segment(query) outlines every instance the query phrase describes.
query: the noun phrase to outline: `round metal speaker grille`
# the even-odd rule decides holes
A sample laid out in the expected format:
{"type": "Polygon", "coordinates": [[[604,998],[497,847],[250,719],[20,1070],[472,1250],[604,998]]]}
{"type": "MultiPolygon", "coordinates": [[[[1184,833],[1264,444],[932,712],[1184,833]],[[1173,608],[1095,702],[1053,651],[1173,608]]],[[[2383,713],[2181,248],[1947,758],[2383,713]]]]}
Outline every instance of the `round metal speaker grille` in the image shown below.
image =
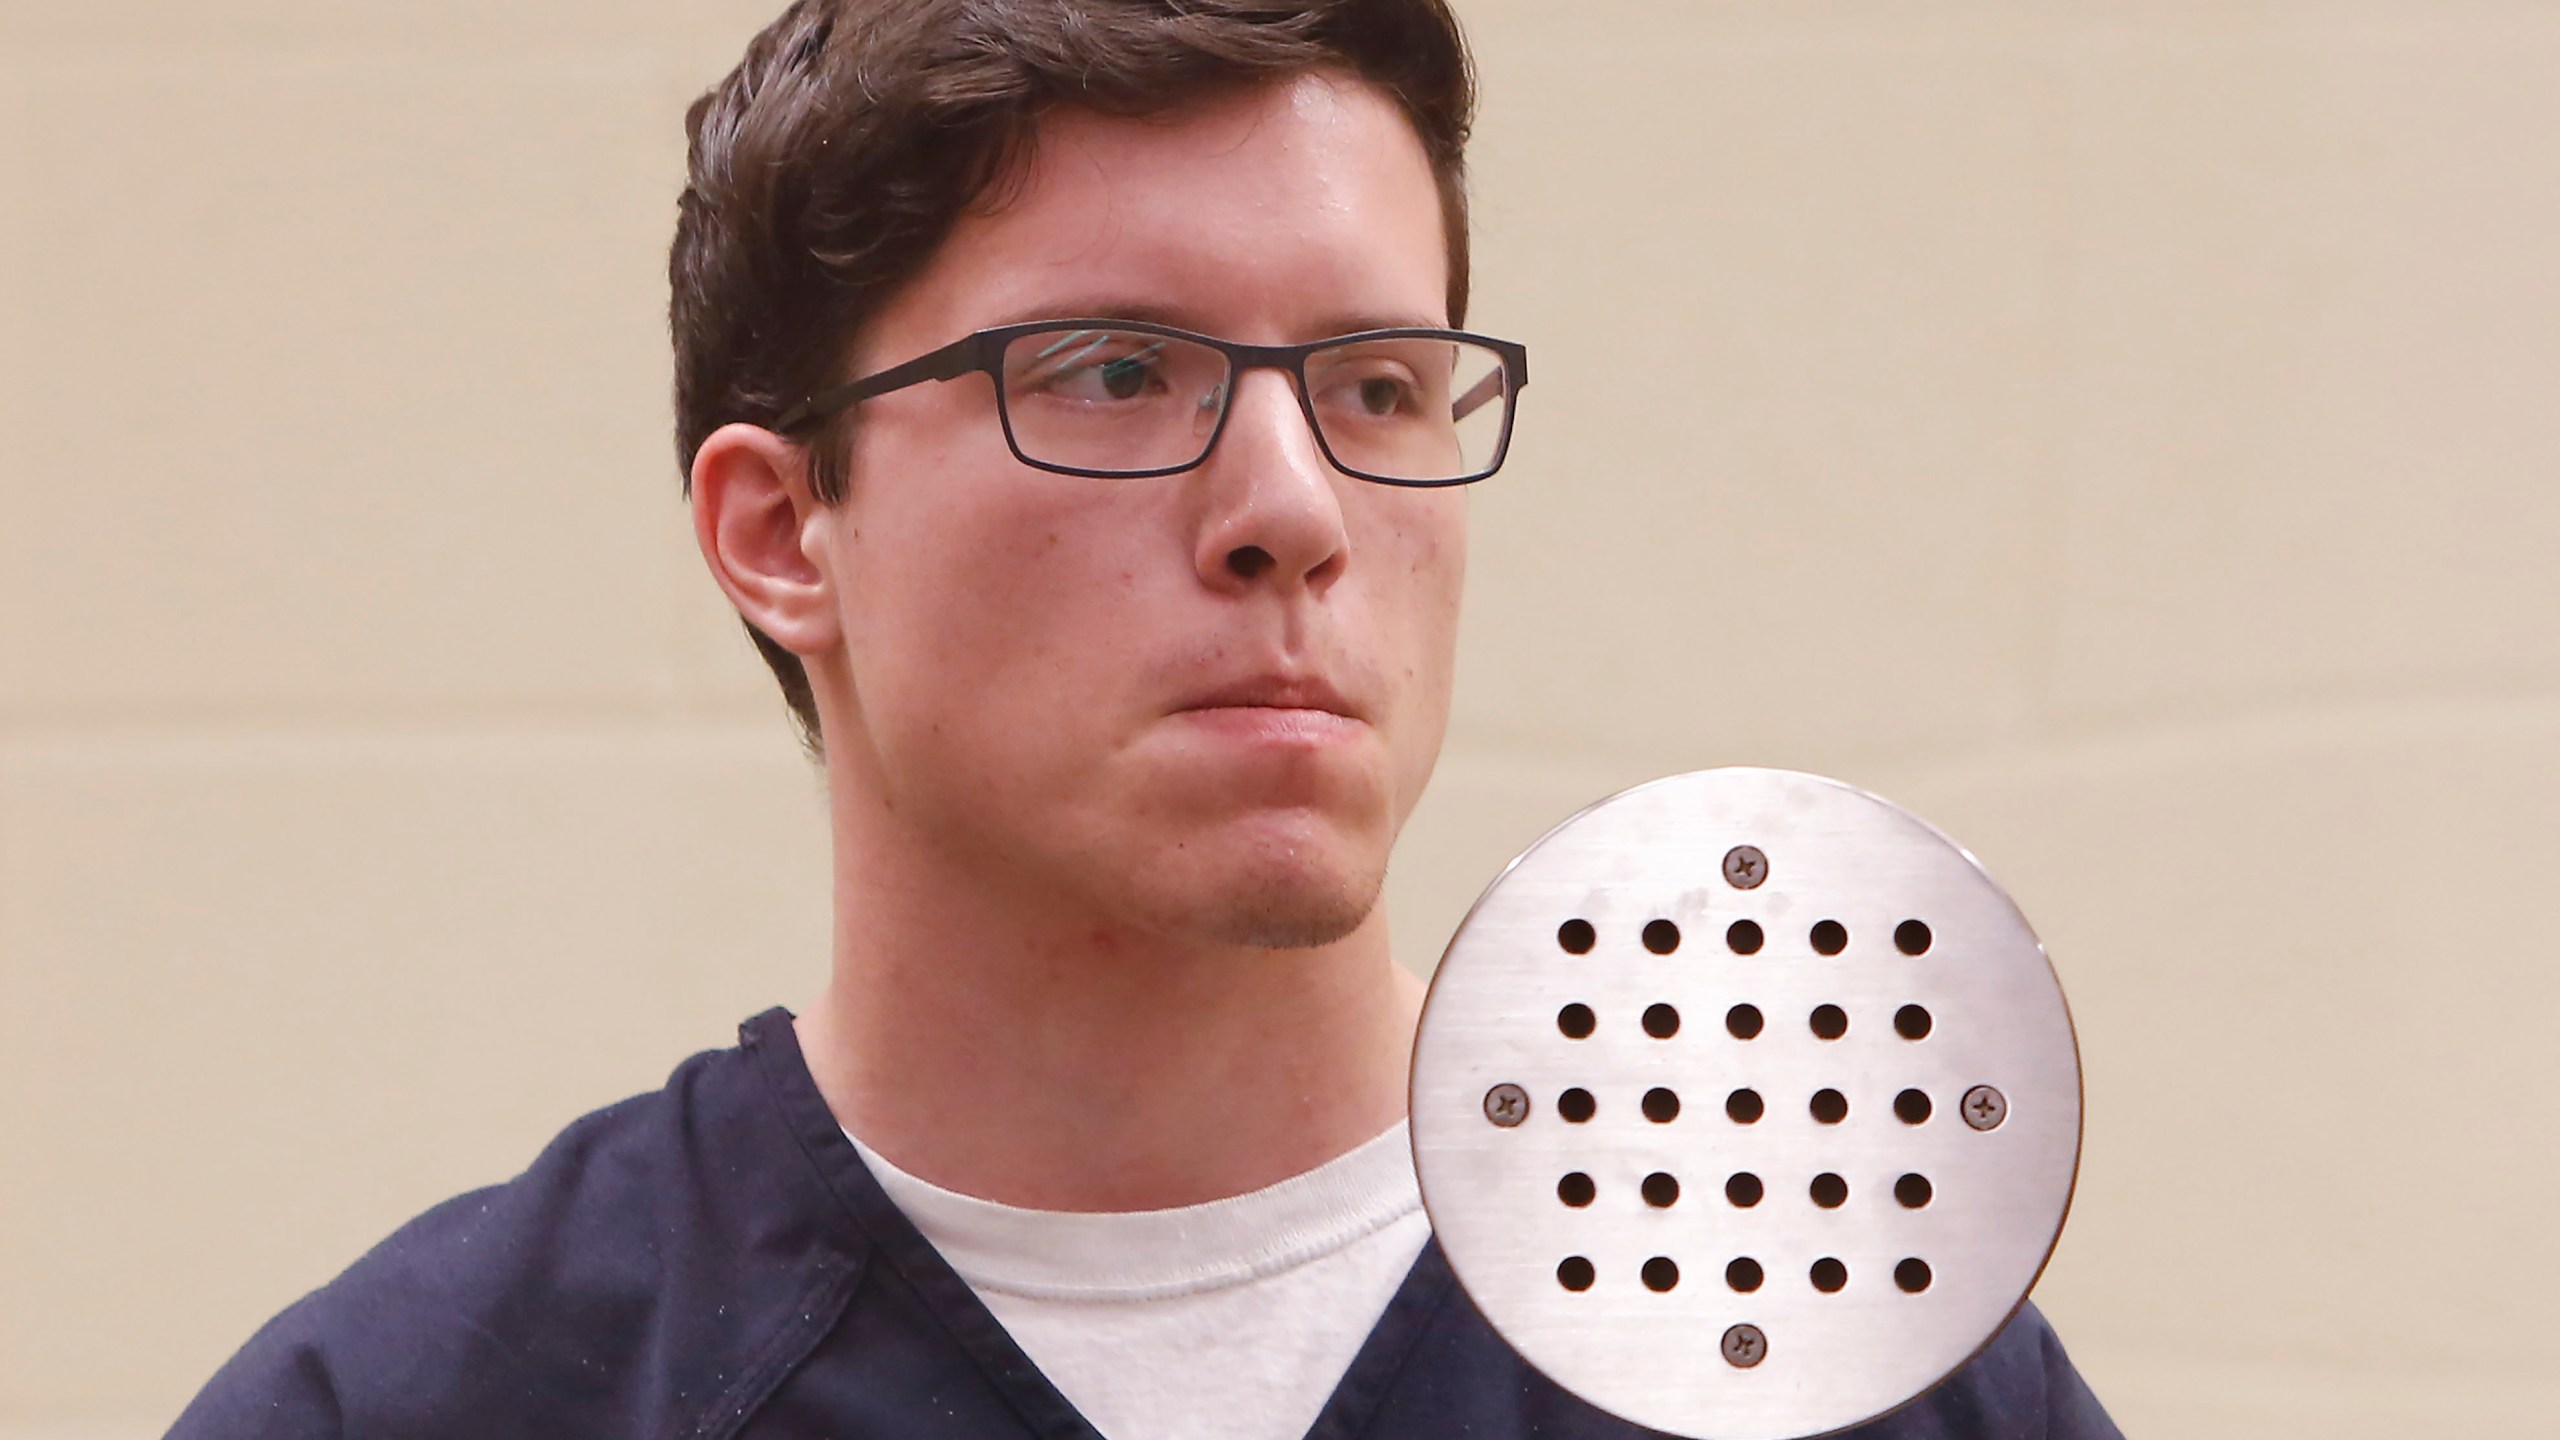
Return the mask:
{"type": "Polygon", "coordinates": [[[1957,845],[1906,811],[1829,779],[1769,769],[1720,769],[1664,779],[1598,802],[1539,840],[1492,884],[1457,931],[1432,981],[1413,1056],[1412,1137],[1424,1200],[1441,1245],[1468,1294],[1507,1342],[1561,1386],[1628,1421],[1701,1440],[1775,1440],[1843,1430],[1910,1402],[1955,1371],[2000,1329],[2031,1289],[2059,1234],[2075,1179],[2082,1111],[2077,1051],[2063,995],[2039,942],[2011,901],[1957,845]]]}

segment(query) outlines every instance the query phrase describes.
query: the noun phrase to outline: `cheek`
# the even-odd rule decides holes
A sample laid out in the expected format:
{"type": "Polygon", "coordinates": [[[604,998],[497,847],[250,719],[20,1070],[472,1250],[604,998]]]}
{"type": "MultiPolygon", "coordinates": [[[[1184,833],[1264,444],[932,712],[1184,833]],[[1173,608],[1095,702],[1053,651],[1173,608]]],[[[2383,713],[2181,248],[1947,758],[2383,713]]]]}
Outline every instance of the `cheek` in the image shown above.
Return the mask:
{"type": "Polygon", "coordinates": [[[884,755],[930,747],[993,779],[1101,721],[1093,702],[1109,688],[1100,683],[1129,656],[1130,558],[1123,551],[1139,517],[1113,516],[1108,494],[1068,491],[1037,476],[1003,475],[964,479],[946,468],[942,482],[872,496],[849,548],[845,609],[848,663],[866,724],[884,755]]]}
{"type": "Polygon", "coordinates": [[[1388,562],[1380,567],[1394,591],[1387,603],[1394,612],[1395,628],[1409,637],[1409,662],[1417,678],[1445,686],[1453,656],[1467,560],[1466,505],[1463,491],[1397,492],[1400,501],[1380,531],[1388,562]]]}
{"type": "Polygon", "coordinates": [[[1420,492],[1425,503],[1410,507],[1394,530],[1393,595],[1382,599],[1382,628],[1397,637],[1399,700],[1392,740],[1392,812],[1398,830],[1412,811],[1436,766],[1450,713],[1467,549],[1463,493],[1420,492]]]}

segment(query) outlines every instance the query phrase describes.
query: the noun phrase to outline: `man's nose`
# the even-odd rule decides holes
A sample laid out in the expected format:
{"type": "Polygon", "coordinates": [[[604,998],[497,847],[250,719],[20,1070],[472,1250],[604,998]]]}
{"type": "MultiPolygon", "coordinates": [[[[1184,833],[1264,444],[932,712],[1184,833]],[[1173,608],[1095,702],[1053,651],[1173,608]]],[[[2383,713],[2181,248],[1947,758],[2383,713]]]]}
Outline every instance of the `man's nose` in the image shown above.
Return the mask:
{"type": "Polygon", "coordinates": [[[1232,592],[1259,585],[1298,586],[1320,591],[1337,578],[1347,564],[1348,538],[1339,485],[1353,483],[1326,460],[1288,374],[1274,369],[1253,369],[1235,376],[1223,429],[1201,469],[1201,513],[1195,564],[1205,585],[1232,592]]]}

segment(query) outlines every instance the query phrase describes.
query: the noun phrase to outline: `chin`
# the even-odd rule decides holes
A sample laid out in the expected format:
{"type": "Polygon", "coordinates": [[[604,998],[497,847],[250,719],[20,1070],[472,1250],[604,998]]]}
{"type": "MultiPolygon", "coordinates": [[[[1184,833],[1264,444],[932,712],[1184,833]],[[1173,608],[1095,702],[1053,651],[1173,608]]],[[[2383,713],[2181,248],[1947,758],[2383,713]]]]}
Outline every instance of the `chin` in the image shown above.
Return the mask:
{"type": "Polygon", "coordinates": [[[1275,886],[1269,893],[1236,897],[1232,904],[1211,916],[1210,935],[1223,944],[1268,949],[1305,949],[1329,945],[1348,937],[1364,923],[1375,907],[1380,890],[1374,886],[1359,894],[1339,889],[1315,893],[1275,886]]]}
{"type": "Polygon", "coordinates": [[[1324,946],[1345,939],[1369,919],[1382,894],[1385,867],[1381,856],[1374,864],[1342,855],[1318,855],[1310,845],[1255,846],[1224,864],[1204,865],[1178,877],[1167,875],[1189,894],[1163,897],[1176,920],[1171,927],[1212,943],[1268,949],[1300,949],[1324,946]]]}

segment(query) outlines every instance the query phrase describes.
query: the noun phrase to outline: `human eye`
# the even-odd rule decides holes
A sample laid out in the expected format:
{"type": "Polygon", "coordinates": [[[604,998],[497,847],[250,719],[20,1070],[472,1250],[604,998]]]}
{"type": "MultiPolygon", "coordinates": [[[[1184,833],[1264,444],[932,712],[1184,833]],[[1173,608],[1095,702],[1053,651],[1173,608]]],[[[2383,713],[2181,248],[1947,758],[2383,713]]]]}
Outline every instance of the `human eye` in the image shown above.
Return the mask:
{"type": "Polygon", "coordinates": [[[1381,374],[1362,377],[1356,383],[1354,394],[1361,412],[1377,418],[1418,411],[1418,391],[1408,377],[1381,374]]]}
{"type": "Polygon", "coordinates": [[[1434,388],[1429,378],[1429,366],[1404,348],[1367,347],[1324,356],[1310,366],[1310,379],[1320,407],[1334,414],[1373,422],[1418,419],[1429,414],[1434,388]]]}
{"type": "Polygon", "coordinates": [[[1102,405],[1133,401],[1167,389],[1162,372],[1167,342],[1158,337],[1082,330],[1056,335],[1036,335],[1020,347],[1026,352],[1014,369],[1013,388],[1017,394],[1038,394],[1076,403],[1102,405]]]}

